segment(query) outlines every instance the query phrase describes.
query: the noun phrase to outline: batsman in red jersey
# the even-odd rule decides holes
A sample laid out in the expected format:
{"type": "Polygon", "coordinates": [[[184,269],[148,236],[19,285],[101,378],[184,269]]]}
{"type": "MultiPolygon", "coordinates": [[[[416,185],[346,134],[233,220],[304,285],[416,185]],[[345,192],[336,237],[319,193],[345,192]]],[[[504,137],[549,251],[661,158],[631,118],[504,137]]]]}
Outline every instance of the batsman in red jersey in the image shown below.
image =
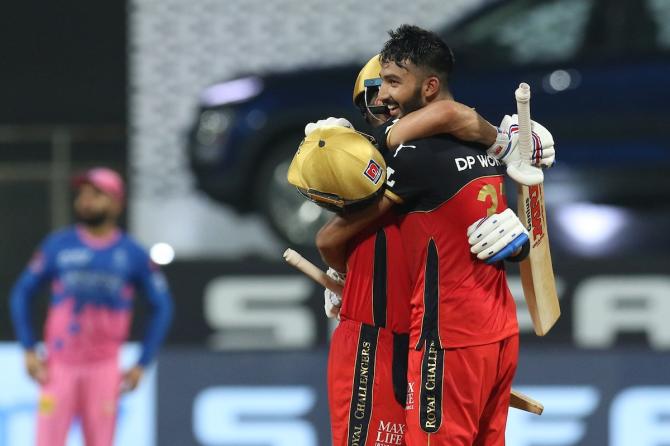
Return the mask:
{"type": "MultiPolygon", "coordinates": [[[[405,445],[404,436],[406,429],[404,408],[407,394],[407,368],[410,280],[405,262],[396,215],[387,215],[382,221],[357,236],[348,246],[346,270],[348,274],[342,300],[326,289],[326,313],[332,316],[339,311],[333,303],[342,302],[339,314],[341,321],[334,333],[331,345],[328,382],[331,422],[334,444],[387,445],[405,445]],[[369,346],[375,346],[376,350],[372,362],[367,359],[369,346]],[[372,389],[360,383],[374,381],[372,389]],[[368,341],[371,333],[374,342],[368,341]]],[[[412,114],[395,128],[397,136],[411,137],[443,131],[459,133],[462,137],[492,144],[497,140],[497,130],[470,108],[452,101],[444,101],[412,114]]],[[[377,54],[367,63],[356,80],[353,98],[368,123],[374,128],[382,124],[391,116],[378,99],[381,66],[377,54]]],[[[382,174],[381,168],[369,161],[363,174],[370,179],[375,179],[382,174]]],[[[331,277],[340,276],[331,269],[331,277]]],[[[357,172],[353,164],[350,170],[357,172]]]]}
{"type": "Polygon", "coordinates": [[[502,176],[497,166],[477,160],[478,150],[446,136],[411,141],[397,152],[391,165],[395,172],[387,180],[387,196],[407,210],[400,224],[407,262],[414,285],[411,295],[411,316],[408,385],[415,403],[407,406],[408,444],[482,445],[504,444],[504,434],[510,390],[516,367],[518,347],[518,330],[514,300],[507,286],[503,264],[486,264],[473,257],[464,255],[471,247],[463,235],[471,223],[487,213],[502,212],[506,207],[502,186],[502,176]],[[459,160],[476,159],[472,166],[459,171],[459,160]],[[438,170],[445,175],[430,175],[438,170]]]}
{"type": "MultiPolygon", "coordinates": [[[[329,317],[338,317],[340,321],[331,340],[328,365],[328,396],[333,446],[366,445],[404,445],[406,384],[409,319],[409,277],[402,261],[404,257],[397,219],[391,213],[356,236],[347,247],[347,265],[341,274],[330,268],[329,275],[344,285],[342,297],[329,291],[325,291],[325,310],[329,317]]],[[[346,127],[334,127],[307,135],[299,150],[302,158],[311,155],[311,169],[301,169],[302,184],[316,197],[315,190],[342,191],[341,196],[351,197],[339,208],[331,202],[330,208],[341,213],[363,206],[377,198],[383,189],[385,166],[383,158],[364,135],[351,132],[346,127]],[[345,176],[323,177],[321,170],[323,166],[318,160],[338,165],[355,177],[353,181],[345,176]],[[331,148],[338,145],[349,149],[346,156],[340,156],[331,148]],[[328,147],[324,146],[321,134],[327,132],[328,147]],[[317,179],[325,179],[327,184],[317,184],[317,179]]],[[[321,205],[334,195],[330,194],[317,200],[321,205]]],[[[289,179],[295,171],[296,164],[292,163],[289,173],[289,179]]]]}
{"type": "Polygon", "coordinates": [[[406,384],[409,316],[409,303],[407,298],[410,282],[402,260],[404,255],[398,225],[390,215],[379,227],[363,233],[354,242],[347,261],[347,274],[340,313],[340,322],[334,332],[331,342],[328,367],[328,389],[333,445],[378,445],[404,444],[406,384]]]}
{"type": "MultiPolygon", "coordinates": [[[[410,279],[405,263],[397,216],[389,213],[383,219],[356,236],[348,245],[343,297],[325,289],[325,312],[331,317],[338,315],[341,321],[333,334],[330,348],[328,374],[328,391],[333,445],[405,445],[405,405],[407,394],[407,373],[410,279]]],[[[441,130],[467,132],[463,137],[494,143],[497,135],[496,129],[478,116],[474,110],[453,102],[439,104],[423,113],[413,113],[414,122],[410,118],[396,129],[400,135],[419,136],[423,134],[437,133],[441,130]],[[426,115],[439,118],[428,120],[426,115]]],[[[353,100],[370,126],[378,127],[389,119],[388,109],[378,100],[381,65],[377,54],[364,66],[355,82],[353,100]]],[[[373,182],[382,181],[383,165],[363,158],[363,177],[373,182]]],[[[343,120],[325,120],[322,124],[349,124],[343,120]]],[[[345,276],[331,268],[328,273],[335,279],[345,276]]],[[[359,175],[354,163],[346,167],[359,175]]],[[[347,188],[333,188],[340,193],[347,188]]],[[[357,153],[367,153],[364,148],[357,153]]],[[[318,125],[310,125],[312,130],[318,125]]]]}
{"type": "MultiPolygon", "coordinates": [[[[402,241],[395,217],[390,214],[356,236],[347,248],[346,280],[341,301],[335,306],[329,301],[340,297],[326,295],[326,313],[333,317],[339,312],[340,322],[333,334],[328,363],[328,390],[333,446],[366,445],[404,445],[406,384],[409,319],[409,277],[403,263],[402,241]]],[[[383,189],[386,165],[382,156],[366,137],[345,127],[332,126],[310,132],[303,141],[289,169],[289,182],[295,185],[310,198],[339,213],[348,212],[379,197],[383,189]],[[324,176],[322,168],[328,164],[344,173],[337,176],[324,176]],[[330,192],[334,190],[342,191],[339,196],[346,196],[348,200],[341,200],[330,192]]],[[[346,274],[329,271],[330,276],[341,280],[346,274]]]]}
{"type": "MultiPolygon", "coordinates": [[[[356,237],[348,245],[346,266],[338,269],[348,272],[342,306],[340,297],[326,289],[325,310],[329,317],[340,315],[342,321],[334,333],[329,358],[329,402],[334,444],[400,444],[404,444],[405,420],[407,346],[410,282],[405,265],[396,217],[388,216],[356,237]]],[[[351,126],[346,120],[331,118],[306,126],[306,136],[289,171],[289,180],[313,201],[342,213],[377,198],[381,189],[375,186],[384,172],[383,160],[373,161],[369,143],[363,138],[345,141],[348,145],[347,156],[337,156],[338,145],[336,129],[326,130],[316,138],[310,138],[311,132],[318,128],[339,125],[351,126]],[[323,176],[323,170],[327,163],[335,171],[354,173],[354,178],[323,176]],[[348,197],[338,203],[335,197],[348,197]],[[360,183],[361,178],[367,178],[369,182],[360,183]],[[331,141],[326,147],[324,139],[331,141]]],[[[394,128],[394,136],[413,137],[445,131],[490,145],[498,139],[496,129],[480,117],[474,110],[453,101],[440,101],[411,114],[394,128]]],[[[377,126],[388,118],[387,109],[378,102],[377,95],[381,83],[379,58],[375,55],[359,74],[354,90],[354,101],[372,126],[377,126]]],[[[328,274],[336,280],[342,276],[331,269],[328,274]]],[[[393,138],[389,138],[389,144],[394,145],[393,138]]]]}
{"type": "MultiPolygon", "coordinates": [[[[491,215],[492,220],[481,225],[496,224],[503,214],[495,214],[506,208],[502,188],[502,167],[497,160],[483,155],[480,148],[445,135],[401,144],[393,151],[386,151],[388,167],[386,196],[359,213],[334,220],[320,232],[317,242],[325,260],[335,267],[347,256],[342,247],[359,231],[397,204],[404,212],[400,225],[412,286],[409,379],[407,401],[408,429],[406,440],[408,445],[504,445],[504,434],[511,383],[515,372],[518,347],[518,331],[514,302],[508,289],[502,264],[496,261],[486,264],[469,254],[478,246],[479,259],[493,253],[500,248],[487,247],[486,239],[466,241],[462,234],[477,234],[471,223],[491,215]]],[[[382,84],[380,96],[394,116],[400,117],[433,101],[450,97],[446,84],[452,62],[449,48],[434,35],[414,27],[403,26],[395,32],[382,53],[382,84]]],[[[377,139],[383,144],[393,130],[390,122],[377,139]]],[[[506,149],[492,153],[504,159],[506,149]]]]}

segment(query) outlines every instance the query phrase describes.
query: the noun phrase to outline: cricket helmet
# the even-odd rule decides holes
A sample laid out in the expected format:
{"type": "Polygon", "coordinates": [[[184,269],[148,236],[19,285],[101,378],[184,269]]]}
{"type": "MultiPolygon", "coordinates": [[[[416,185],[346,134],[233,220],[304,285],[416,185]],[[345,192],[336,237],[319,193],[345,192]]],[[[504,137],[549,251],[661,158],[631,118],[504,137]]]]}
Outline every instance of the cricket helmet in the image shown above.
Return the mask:
{"type": "Polygon", "coordinates": [[[383,114],[387,112],[387,107],[384,105],[374,105],[373,101],[378,93],[382,83],[380,76],[381,66],[379,53],[370,59],[360,71],[355,82],[353,93],[353,103],[360,109],[364,116],[367,109],[372,115],[383,114]]]}
{"type": "Polygon", "coordinates": [[[386,164],[381,154],[372,143],[372,137],[346,127],[336,126],[326,126],[314,130],[301,143],[289,167],[288,174],[288,182],[296,187],[305,197],[319,205],[335,212],[349,211],[365,206],[382,192],[386,176],[386,164]]]}
{"type": "Polygon", "coordinates": [[[376,54],[363,66],[356,79],[353,91],[353,103],[358,106],[357,101],[362,94],[365,93],[365,80],[379,79],[381,80],[379,74],[381,70],[380,55],[376,54]]]}

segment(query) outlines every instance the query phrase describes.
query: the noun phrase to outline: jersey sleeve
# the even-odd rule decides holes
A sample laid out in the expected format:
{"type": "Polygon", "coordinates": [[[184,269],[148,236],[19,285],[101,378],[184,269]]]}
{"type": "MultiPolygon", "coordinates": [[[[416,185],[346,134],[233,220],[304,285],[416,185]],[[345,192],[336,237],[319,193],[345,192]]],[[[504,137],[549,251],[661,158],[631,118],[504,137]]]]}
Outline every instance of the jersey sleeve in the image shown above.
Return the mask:
{"type": "Polygon", "coordinates": [[[10,308],[12,321],[17,339],[25,349],[33,349],[36,343],[35,333],[32,326],[32,310],[33,302],[41,285],[54,276],[56,252],[56,243],[52,236],[46,239],[35,252],[31,260],[16,282],[10,294],[10,308]]]}
{"type": "Polygon", "coordinates": [[[386,153],[387,173],[385,196],[399,204],[406,203],[415,199],[431,187],[431,175],[436,175],[431,170],[431,163],[430,150],[426,141],[418,140],[399,145],[394,151],[386,153]]]}
{"type": "Polygon", "coordinates": [[[383,155],[389,150],[387,142],[389,133],[392,132],[394,126],[399,119],[390,119],[380,126],[374,129],[373,134],[377,147],[383,155]]]}
{"type": "Polygon", "coordinates": [[[173,303],[165,276],[157,265],[153,263],[145,252],[140,250],[136,257],[137,273],[136,280],[148,302],[150,308],[147,325],[142,343],[142,352],[138,363],[142,366],[149,364],[155,356],[167,333],[173,316],[173,303]]]}

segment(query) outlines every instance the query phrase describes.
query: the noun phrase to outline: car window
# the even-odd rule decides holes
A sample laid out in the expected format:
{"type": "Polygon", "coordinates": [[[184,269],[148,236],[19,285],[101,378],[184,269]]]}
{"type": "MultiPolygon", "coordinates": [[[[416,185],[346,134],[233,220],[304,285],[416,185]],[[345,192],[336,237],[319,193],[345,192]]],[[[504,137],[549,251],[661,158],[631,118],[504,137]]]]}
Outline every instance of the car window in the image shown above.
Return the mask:
{"type": "Polygon", "coordinates": [[[648,0],[648,7],[655,23],[657,28],[656,45],[657,43],[658,48],[665,50],[670,50],[670,0],[648,0]]]}
{"type": "Polygon", "coordinates": [[[485,54],[489,62],[493,61],[513,64],[546,63],[553,63],[565,61],[574,57],[582,47],[590,14],[593,4],[593,0],[557,0],[551,1],[523,0],[506,3],[458,29],[452,41],[457,49],[461,48],[468,52],[487,49],[485,54]]]}

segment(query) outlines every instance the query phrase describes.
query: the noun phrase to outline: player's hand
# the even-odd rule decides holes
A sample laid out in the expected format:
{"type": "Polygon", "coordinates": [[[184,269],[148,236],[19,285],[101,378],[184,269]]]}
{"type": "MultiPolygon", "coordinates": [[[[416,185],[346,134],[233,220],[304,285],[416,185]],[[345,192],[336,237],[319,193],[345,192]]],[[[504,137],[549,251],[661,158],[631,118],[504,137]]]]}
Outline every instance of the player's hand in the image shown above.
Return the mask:
{"type": "Polygon", "coordinates": [[[124,373],[121,385],[121,390],[123,393],[132,391],[136,389],[140,382],[143,376],[144,372],[143,367],[137,365],[124,373]]]}
{"type": "Polygon", "coordinates": [[[477,220],[467,230],[468,241],[471,246],[471,252],[476,255],[478,259],[483,260],[487,263],[491,264],[515,255],[529,239],[528,232],[516,215],[512,210],[508,208],[501,213],[477,220]]]}
{"type": "MultiPolygon", "coordinates": [[[[339,314],[342,301],[341,295],[327,288],[324,291],[324,309],[325,313],[328,318],[339,318],[339,314]]],[[[326,273],[329,277],[339,285],[344,286],[346,278],[346,273],[341,273],[332,268],[329,267],[326,273]]]]}
{"type": "Polygon", "coordinates": [[[48,376],[46,363],[44,362],[34,350],[29,350],[25,352],[25,357],[24,357],[26,369],[31,378],[43,386],[47,381],[48,376]]]}
{"type": "Polygon", "coordinates": [[[341,308],[341,304],[342,300],[340,295],[326,288],[324,291],[324,309],[325,313],[328,318],[339,318],[339,313],[341,308]]]}
{"type": "Polygon", "coordinates": [[[305,136],[309,136],[311,132],[318,128],[332,126],[338,126],[345,127],[353,129],[353,125],[345,118],[340,118],[328,117],[330,118],[319,120],[316,122],[311,122],[306,125],[305,130],[305,136]]]}
{"type": "MultiPolygon", "coordinates": [[[[489,155],[501,161],[507,165],[512,164],[521,160],[521,156],[518,150],[518,114],[512,115],[505,115],[498,129],[498,137],[495,143],[486,151],[489,155]]],[[[554,140],[552,134],[543,126],[535,121],[531,121],[531,129],[533,137],[533,148],[530,159],[522,161],[527,162],[536,167],[549,168],[555,163],[555,155],[554,140]]]]}

